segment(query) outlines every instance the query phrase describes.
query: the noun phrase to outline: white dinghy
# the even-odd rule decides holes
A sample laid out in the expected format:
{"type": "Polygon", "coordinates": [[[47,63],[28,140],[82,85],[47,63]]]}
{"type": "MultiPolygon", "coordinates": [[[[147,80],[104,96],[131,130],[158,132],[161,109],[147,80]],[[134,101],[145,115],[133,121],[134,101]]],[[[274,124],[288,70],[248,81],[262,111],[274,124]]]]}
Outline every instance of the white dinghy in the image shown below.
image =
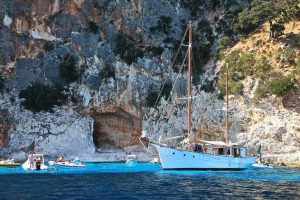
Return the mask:
{"type": "Polygon", "coordinates": [[[60,158],[55,161],[50,161],[48,162],[50,166],[56,166],[71,167],[83,168],[86,167],[80,160],[77,156],[73,161],[66,161],[62,158],[60,158]]]}
{"type": "Polygon", "coordinates": [[[22,168],[27,171],[28,170],[47,170],[48,168],[44,163],[44,159],[43,154],[29,154],[28,159],[22,164],[22,168]]]}
{"type": "Polygon", "coordinates": [[[254,163],[252,166],[252,167],[261,168],[267,168],[271,169],[274,167],[267,164],[258,163],[254,163]]]}

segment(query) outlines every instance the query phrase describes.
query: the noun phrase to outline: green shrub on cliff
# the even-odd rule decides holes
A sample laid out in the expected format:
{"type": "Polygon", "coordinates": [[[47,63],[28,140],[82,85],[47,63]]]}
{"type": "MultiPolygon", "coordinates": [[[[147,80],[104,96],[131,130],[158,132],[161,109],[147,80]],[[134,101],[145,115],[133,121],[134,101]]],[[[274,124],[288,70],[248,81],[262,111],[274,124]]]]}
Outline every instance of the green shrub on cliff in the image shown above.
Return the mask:
{"type": "Polygon", "coordinates": [[[154,86],[155,85],[151,85],[148,89],[147,95],[146,98],[146,102],[149,107],[154,107],[159,93],[154,86]]]}
{"type": "Polygon", "coordinates": [[[272,68],[266,57],[261,57],[263,58],[258,59],[255,64],[254,67],[254,74],[258,77],[263,78],[267,78],[272,68]]]}
{"type": "Polygon", "coordinates": [[[196,16],[200,6],[204,4],[206,2],[202,0],[180,0],[180,5],[184,8],[190,11],[191,15],[191,16],[195,17],[196,16]]]}
{"type": "Polygon", "coordinates": [[[136,61],[138,57],[142,57],[144,56],[144,52],[143,51],[136,43],[132,37],[124,33],[120,32],[121,33],[118,33],[115,39],[115,41],[116,45],[114,49],[115,54],[119,55],[121,59],[125,61],[129,65],[136,61]]]}
{"type": "Polygon", "coordinates": [[[296,66],[295,70],[296,74],[300,75],[300,57],[299,57],[296,62],[296,66]]]}
{"type": "MultiPolygon", "coordinates": [[[[229,81],[228,89],[229,95],[235,95],[242,94],[243,89],[243,85],[241,81],[239,81],[229,80],[228,83],[229,81]]],[[[222,81],[219,80],[217,84],[217,88],[219,89],[219,98],[222,99],[223,99],[226,94],[226,80],[222,81]]]]}
{"type": "Polygon", "coordinates": [[[98,33],[98,24],[97,26],[96,22],[92,21],[89,21],[88,24],[87,32],[88,31],[95,34],[98,33]]]}
{"type": "Polygon", "coordinates": [[[259,102],[262,98],[266,98],[268,95],[268,89],[266,85],[267,84],[261,83],[260,82],[256,89],[254,94],[253,101],[255,104],[259,102]]]}
{"type": "Polygon", "coordinates": [[[294,86],[294,79],[290,76],[284,77],[286,76],[281,76],[272,79],[268,81],[268,87],[271,93],[276,95],[278,96],[282,96],[284,95],[291,90],[294,86]]]}
{"type": "Polygon", "coordinates": [[[227,48],[230,47],[231,43],[230,38],[227,36],[225,36],[223,37],[218,40],[218,44],[219,50],[222,50],[227,48]]]}
{"type": "Polygon", "coordinates": [[[114,67],[109,65],[105,65],[105,67],[101,70],[100,75],[100,76],[103,80],[104,78],[107,79],[111,78],[115,79],[116,77],[115,73],[115,69],[114,67]]]}
{"type": "Polygon", "coordinates": [[[31,85],[25,89],[20,92],[19,97],[21,98],[25,98],[25,101],[22,102],[22,104],[25,108],[34,112],[47,111],[51,111],[54,105],[60,105],[65,101],[65,97],[61,90],[55,87],[48,86],[38,82],[36,82],[31,85]]]}
{"type": "Polygon", "coordinates": [[[162,87],[164,87],[159,89],[154,86],[155,85],[150,85],[150,88],[149,86],[146,98],[146,102],[149,107],[154,107],[157,100],[157,103],[159,103],[162,96],[166,101],[169,97],[170,93],[172,89],[172,83],[171,81],[167,81],[162,87]],[[159,97],[160,90],[161,92],[160,96],[159,97]]]}
{"type": "Polygon", "coordinates": [[[68,54],[64,56],[62,61],[59,66],[60,72],[60,76],[67,82],[65,83],[69,83],[77,81],[79,77],[79,73],[76,67],[76,63],[75,59],[73,55],[68,54]]]}
{"type": "Polygon", "coordinates": [[[172,17],[171,19],[171,17],[162,15],[157,22],[157,25],[153,27],[150,28],[150,32],[152,32],[152,33],[156,31],[162,32],[166,34],[168,34],[171,28],[172,17]]]}

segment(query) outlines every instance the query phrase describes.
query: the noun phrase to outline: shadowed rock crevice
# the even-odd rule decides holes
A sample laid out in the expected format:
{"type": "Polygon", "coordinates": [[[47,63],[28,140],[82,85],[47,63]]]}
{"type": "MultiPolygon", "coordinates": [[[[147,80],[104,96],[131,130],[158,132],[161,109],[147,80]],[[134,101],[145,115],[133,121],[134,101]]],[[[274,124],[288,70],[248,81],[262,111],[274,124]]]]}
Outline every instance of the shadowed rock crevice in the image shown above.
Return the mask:
{"type": "Polygon", "coordinates": [[[299,85],[293,90],[283,97],[282,101],[284,108],[300,113],[300,82],[299,85]]]}
{"type": "Polygon", "coordinates": [[[4,109],[0,109],[0,148],[5,147],[8,143],[8,138],[9,132],[12,126],[12,122],[13,120],[8,111],[9,110],[4,109]]]}
{"type": "Polygon", "coordinates": [[[138,144],[138,139],[141,134],[142,127],[141,126],[141,120],[130,114],[118,108],[115,112],[99,113],[93,114],[94,121],[94,127],[93,140],[97,148],[102,147],[115,147],[122,148],[138,144]]]}

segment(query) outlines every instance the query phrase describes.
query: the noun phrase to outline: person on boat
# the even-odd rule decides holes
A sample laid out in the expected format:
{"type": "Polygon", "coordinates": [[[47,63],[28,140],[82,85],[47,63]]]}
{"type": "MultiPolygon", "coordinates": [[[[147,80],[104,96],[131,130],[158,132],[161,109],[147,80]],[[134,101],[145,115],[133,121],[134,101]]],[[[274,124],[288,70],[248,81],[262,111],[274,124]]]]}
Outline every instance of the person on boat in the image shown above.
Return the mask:
{"type": "Polygon", "coordinates": [[[36,160],[36,170],[40,170],[41,168],[41,164],[42,160],[40,156],[38,156],[36,160]]]}
{"type": "Polygon", "coordinates": [[[259,154],[256,161],[258,164],[262,164],[262,156],[260,155],[259,154]]]}
{"type": "Polygon", "coordinates": [[[64,162],[65,161],[63,156],[59,156],[61,157],[57,158],[56,162],[64,162]]]}

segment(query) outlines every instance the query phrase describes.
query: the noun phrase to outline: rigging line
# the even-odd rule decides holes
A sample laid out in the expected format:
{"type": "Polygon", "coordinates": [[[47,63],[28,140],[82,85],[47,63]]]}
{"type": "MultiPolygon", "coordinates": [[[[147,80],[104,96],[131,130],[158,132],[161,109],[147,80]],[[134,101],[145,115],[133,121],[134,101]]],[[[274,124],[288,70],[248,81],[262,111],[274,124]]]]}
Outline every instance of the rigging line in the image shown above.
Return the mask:
{"type": "MultiPolygon", "coordinates": [[[[188,50],[190,49],[187,49],[185,56],[181,65],[180,70],[174,83],[171,90],[172,92],[178,80],[182,70],[183,70],[183,67],[187,57],[188,53],[188,50]]],[[[167,103],[168,102],[171,96],[171,91],[167,99],[167,103]]],[[[154,130],[156,130],[158,125],[158,123],[156,123],[156,127],[155,125],[154,130]]],[[[159,117],[160,120],[162,115],[159,117]]]]}
{"type": "Polygon", "coordinates": [[[193,99],[196,98],[201,97],[201,95],[196,95],[198,96],[193,96],[189,97],[179,98],[181,100],[193,99]]]}
{"type": "MultiPolygon", "coordinates": [[[[176,60],[181,48],[184,41],[187,33],[188,31],[188,27],[187,27],[183,37],[179,46],[176,53],[173,61],[171,65],[171,67],[172,69],[174,65],[176,61],[176,60]]],[[[167,82],[167,79],[162,86],[159,93],[154,105],[154,109],[155,108],[157,104],[161,94],[164,87],[167,82]]]]}
{"type": "MultiPolygon", "coordinates": [[[[184,64],[186,60],[188,53],[188,48],[184,58],[180,68],[180,70],[174,83],[171,90],[172,92],[176,84],[183,69],[184,64]]],[[[168,102],[171,96],[171,92],[168,97],[167,102],[168,102]]]]}

